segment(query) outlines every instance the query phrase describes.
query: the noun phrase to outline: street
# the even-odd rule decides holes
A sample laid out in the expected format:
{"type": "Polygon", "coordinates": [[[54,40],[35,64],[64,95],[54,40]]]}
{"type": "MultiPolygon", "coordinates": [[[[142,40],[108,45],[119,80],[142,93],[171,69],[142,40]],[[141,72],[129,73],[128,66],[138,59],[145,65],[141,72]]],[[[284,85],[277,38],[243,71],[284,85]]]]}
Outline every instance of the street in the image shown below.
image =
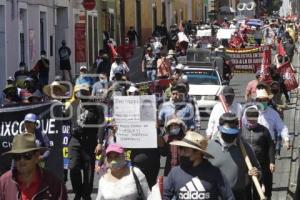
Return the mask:
{"type": "MultiPolygon", "coordinates": [[[[284,120],[288,127],[291,138],[292,144],[291,150],[287,150],[283,148],[281,154],[281,159],[276,161],[276,171],[273,177],[273,185],[272,200],[278,200],[291,199],[291,196],[295,190],[296,182],[297,171],[299,164],[298,158],[300,145],[300,139],[298,131],[300,130],[300,123],[296,123],[300,120],[299,110],[300,103],[297,98],[298,94],[296,93],[292,93],[292,104],[290,105],[290,109],[286,110],[284,114],[285,118],[284,120]]],[[[238,102],[244,103],[244,93],[247,83],[255,78],[254,74],[244,73],[236,73],[230,84],[234,89],[236,94],[235,99],[238,102]]],[[[129,62],[132,70],[130,76],[131,80],[136,81],[141,81],[145,80],[142,73],[138,63],[141,58],[140,48],[136,48],[135,55],[129,62]]],[[[92,196],[92,200],[96,198],[99,175],[95,174],[94,184],[94,188],[92,196]]],[[[300,55],[295,55],[293,63],[294,67],[298,70],[298,79],[299,77],[300,67],[299,69],[300,55]]],[[[69,178],[66,184],[68,190],[68,194],[71,200],[74,196],[71,185],[69,178]]],[[[207,126],[208,119],[201,119],[201,128],[204,134],[207,126]]],[[[163,167],[165,160],[162,156],[161,161],[161,166],[160,175],[164,174],[163,173],[163,167]]]]}

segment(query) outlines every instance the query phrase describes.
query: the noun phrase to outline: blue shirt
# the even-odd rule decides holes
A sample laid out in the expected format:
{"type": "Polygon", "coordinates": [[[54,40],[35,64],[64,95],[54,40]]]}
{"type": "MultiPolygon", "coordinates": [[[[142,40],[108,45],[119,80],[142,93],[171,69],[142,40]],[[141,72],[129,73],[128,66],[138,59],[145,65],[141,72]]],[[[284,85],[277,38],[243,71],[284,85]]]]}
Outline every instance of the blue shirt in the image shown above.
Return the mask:
{"type": "Polygon", "coordinates": [[[161,107],[159,111],[158,119],[164,123],[165,124],[166,124],[168,120],[172,119],[174,116],[175,115],[183,121],[186,125],[188,129],[194,129],[195,127],[195,115],[194,108],[192,104],[188,102],[179,102],[175,104],[173,101],[167,101],[169,102],[165,102],[161,107]]]}

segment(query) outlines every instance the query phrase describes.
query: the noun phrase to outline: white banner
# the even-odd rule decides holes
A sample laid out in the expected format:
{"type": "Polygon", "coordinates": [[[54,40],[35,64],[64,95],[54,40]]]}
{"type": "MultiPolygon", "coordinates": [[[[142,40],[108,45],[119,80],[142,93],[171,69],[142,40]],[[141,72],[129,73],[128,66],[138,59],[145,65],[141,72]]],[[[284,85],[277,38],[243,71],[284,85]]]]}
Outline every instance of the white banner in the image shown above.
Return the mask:
{"type": "Polygon", "coordinates": [[[147,95],[143,96],[114,96],[114,118],[116,122],[118,127],[116,135],[117,143],[122,145],[125,148],[156,148],[157,146],[156,116],[156,101],[154,95],[147,95]]]}

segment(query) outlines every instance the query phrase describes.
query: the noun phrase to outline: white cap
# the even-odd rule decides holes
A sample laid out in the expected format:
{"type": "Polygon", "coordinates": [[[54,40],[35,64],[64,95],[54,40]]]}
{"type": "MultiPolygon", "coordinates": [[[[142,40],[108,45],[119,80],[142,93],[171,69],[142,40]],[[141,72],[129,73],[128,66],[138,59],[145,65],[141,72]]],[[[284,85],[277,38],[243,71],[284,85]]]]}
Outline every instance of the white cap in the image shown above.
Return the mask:
{"type": "Polygon", "coordinates": [[[80,67],[80,71],[83,70],[87,70],[87,66],[84,65],[80,67]]]}
{"type": "Polygon", "coordinates": [[[180,63],[178,64],[177,64],[175,69],[182,70],[184,69],[184,65],[180,63]]]}
{"type": "Polygon", "coordinates": [[[128,92],[132,93],[137,92],[139,92],[139,89],[134,86],[135,85],[131,85],[127,91],[128,92]]]}

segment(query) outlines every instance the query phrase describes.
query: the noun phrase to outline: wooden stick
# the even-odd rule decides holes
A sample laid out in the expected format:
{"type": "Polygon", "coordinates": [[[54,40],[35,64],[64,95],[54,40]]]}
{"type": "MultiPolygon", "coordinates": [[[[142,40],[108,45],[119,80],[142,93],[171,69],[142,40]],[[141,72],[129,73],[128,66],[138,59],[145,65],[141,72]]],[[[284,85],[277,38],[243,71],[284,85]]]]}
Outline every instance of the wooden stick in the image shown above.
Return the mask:
{"type": "MultiPolygon", "coordinates": [[[[263,200],[268,199],[265,196],[261,186],[259,182],[257,177],[255,176],[251,176],[252,178],[252,180],[260,197],[261,200],[263,200]]],[[[240,140],[240,147],[246,163],[248,170],[251,170],[253,167],[250,160],[248,155],[247,154],[245,147],[241,139],[240,140]]]]}
{"type": "MultiPolygon", "coordinates": [[[[245,147],[243,143],[240,138],[240,147],[247,166],[248,170],[251,170],[253,167],[250,160],[248,155],[247,154],[245,147]]],[[[251,176],[255,186],[259,195],[261,200],[263,200],[268,199],[265,196],[261,186],[259,182],[257,177],[255,176],[251,176]]],[[[219,95],[219,99],[220,99],[222,105],[225,112],[229,112],[229,110],[225,102],[225,97],[223,95],[219,95]]]]}

